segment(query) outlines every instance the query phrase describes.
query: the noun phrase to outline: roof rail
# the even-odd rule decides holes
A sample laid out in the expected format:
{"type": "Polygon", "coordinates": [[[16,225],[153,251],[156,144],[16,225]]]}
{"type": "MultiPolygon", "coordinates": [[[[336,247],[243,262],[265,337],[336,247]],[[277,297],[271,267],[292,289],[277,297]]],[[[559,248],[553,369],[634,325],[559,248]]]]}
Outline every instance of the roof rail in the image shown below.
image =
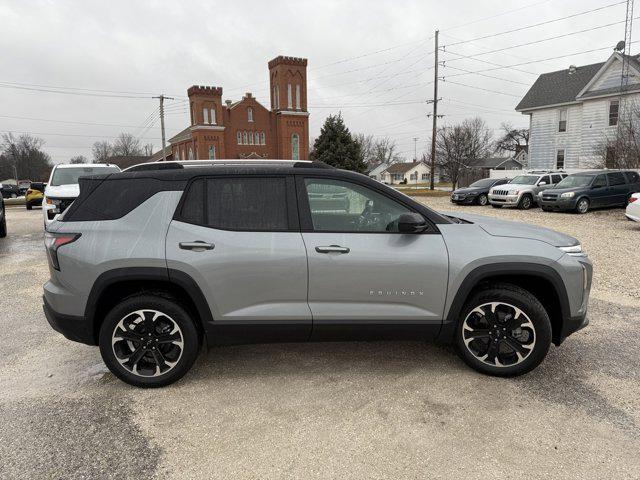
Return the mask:
{"type": "Polygon", "coordinates": [[[334,168],[322,162],[305,160],[245,160],[241,159],[211,160],[205,160],[169,161],[148,162],[132,166],[124,170],[129,172],[135,171],[167,170],[200,167],[223,166],[265,166],[284,167],[307,168],[334,168]]]}

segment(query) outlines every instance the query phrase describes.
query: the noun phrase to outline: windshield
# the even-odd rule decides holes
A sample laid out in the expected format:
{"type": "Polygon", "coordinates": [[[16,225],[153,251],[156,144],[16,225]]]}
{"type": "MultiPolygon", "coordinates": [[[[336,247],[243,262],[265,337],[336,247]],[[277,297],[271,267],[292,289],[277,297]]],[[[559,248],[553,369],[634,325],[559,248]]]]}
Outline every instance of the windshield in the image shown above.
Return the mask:
{"type": "Polygon", "coordinates": [[[535,175],[519,175],[512,179],[509,183],[513,184],[532,185],[536,184],[537,181],[539,177],[535,175]]]}
{"type": "Polygon", "coordinates": [[[557,184],[554,188],[561,188],[584,187],[590,185],[594,177],[589,175],[570,175],[557,184]]]}
{"type": "Polygon", "coordinates": [[[84,167],[62,168],[58,168],[54,173],[50,185],[55,186],[77,184],[79,178],[94,175],[120,172],[119,168],[114,166],[110,166],[108,167],[84,167]]]}
{"type": "Polygon", "coordinates": [[[469,185],[469,188],[479,188],[488,187],[492,186],[495,181],[496,180],[490,179],[483,179],[475,182],[469,185]]]}

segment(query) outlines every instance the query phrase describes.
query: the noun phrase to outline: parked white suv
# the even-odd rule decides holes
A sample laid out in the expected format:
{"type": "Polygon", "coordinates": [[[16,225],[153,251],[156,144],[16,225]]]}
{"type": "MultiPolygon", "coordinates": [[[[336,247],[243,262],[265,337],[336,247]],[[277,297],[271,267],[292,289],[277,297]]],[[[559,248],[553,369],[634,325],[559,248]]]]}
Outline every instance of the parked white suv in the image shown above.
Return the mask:
{"type": "Polygon", "coordinates": [[[491,188],[488,196],[490,204],[495,208],[500,208],[504,206],[515,207],[526,210],[537,204],[538,198],[538,193],[557,184],[568,175],[564,172],[558,171],[532,171],[525,174],[518,175],[507,184],[496,186],[491,188]]]}
{"type": "Polygon", "coordinates": [[[82,177],[101,174],[112,173],[116,173],[121,171],[118,166],[111,164],[59,164],[54,166],[50,175],[49,181],[45,189],[42,207],[45,229],[53,222],[55,218],[63,212],[79,196],[79,188],[78,179],[82,177]]]}

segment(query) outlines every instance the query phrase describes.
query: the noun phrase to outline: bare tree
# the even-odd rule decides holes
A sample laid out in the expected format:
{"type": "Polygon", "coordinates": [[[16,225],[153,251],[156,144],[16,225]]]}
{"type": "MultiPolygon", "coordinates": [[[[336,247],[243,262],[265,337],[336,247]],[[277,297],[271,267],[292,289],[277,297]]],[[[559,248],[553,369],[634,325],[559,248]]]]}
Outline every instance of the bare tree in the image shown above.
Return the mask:
{"type": "Polygon", "coordinates": [[[94,143],[92,147],[92,154],[94,163],[106,163],[113,153],[112,146],[106,141],[100,141],[94,143]]]}
{"type": "Polygon", "coordinates": [[[71,164],[79,164],[90,163],[86,157],[82,155],[79,155],[72,157],[69,162],[71,164]]]}
{"type": "Polygon", "coordinates": [[[142,148],[140,144],[140,140],[133,135],[128,133],[121,133],[117,138],[114,143],[112,149],[112,155],[117,156],[121,156],[142,155],[142,148]]]}
{"type": "Polygon", "coordinates": [[[152,143],[148,143],[143,146],[143,154],[146,156],[152,156],[154,152],[154,147],[152,143]]]}
{"type": "Polygon", "coordinates": [[[43,139],[26,134],[16,137],[11,134],[3,134],[0,146],[0,178],[6,178],[29,179],[35,181],[47,179],[52,166],[50,156],[42,150],[44,143],[43,139]]]}
{"type": "Polygon", "coordinates": [[[373,148],[374,140],[373,135],[366,135],[362,133],[354,135],[354,140],[360,145],[360,149],[362,161],[370,167],[376,165],[373,158],[373,148]]]}
{"type": "Polygon", "coordinates": [[[506,122],[501,124],[502,133],[500,138],[496,142],[495,148],[497,152],[508,152],[517,153],[523,149],[528,149],[529,137],[529,129],[523,128],[519,129],[513,127],[511,123],[506,122]]]}
{"type": "Polygon", "coordinates": [[[460,172],[464,169],[471,168],[481,160],[489,156],[492,148],[492,133],[481,118],[477,117],[472,119],[466,119],[460,124],[449,127],[442,127],[438,130],[436,138],[436,147],[437,151],[436,162],[442,169],[453,184],[453,189],[457,187],[460,172]]]}
{"type": "Polygon", "coordinates": [[[630,103],[627,105],[621,104],[620,113],[618,121],[619,123],[615,135],[611,136],[604,135],[602,139],[595,148],[596,159],[593,163],[593,168],[628,169],[640,169],[640,107],[636,102],[630,103]]]}

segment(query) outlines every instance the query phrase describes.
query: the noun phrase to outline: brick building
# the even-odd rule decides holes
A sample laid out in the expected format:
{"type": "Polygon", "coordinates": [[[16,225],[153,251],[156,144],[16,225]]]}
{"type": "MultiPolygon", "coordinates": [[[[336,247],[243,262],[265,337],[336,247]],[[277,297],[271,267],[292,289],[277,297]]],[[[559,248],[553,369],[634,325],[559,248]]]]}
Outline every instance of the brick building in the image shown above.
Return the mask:
{"type": "Polygon", "coordinates": [[[172,160],[202,159],[309,159],[309,133],[307,104],[306,59],[279,56],[268,63],[270,84],[270,110],[262,105],[249,93],[235,103],[230,100],[222,101],[223,88],[208,86],[193,86],[188,89],[191,125],[170,139],[172,160]]]}

